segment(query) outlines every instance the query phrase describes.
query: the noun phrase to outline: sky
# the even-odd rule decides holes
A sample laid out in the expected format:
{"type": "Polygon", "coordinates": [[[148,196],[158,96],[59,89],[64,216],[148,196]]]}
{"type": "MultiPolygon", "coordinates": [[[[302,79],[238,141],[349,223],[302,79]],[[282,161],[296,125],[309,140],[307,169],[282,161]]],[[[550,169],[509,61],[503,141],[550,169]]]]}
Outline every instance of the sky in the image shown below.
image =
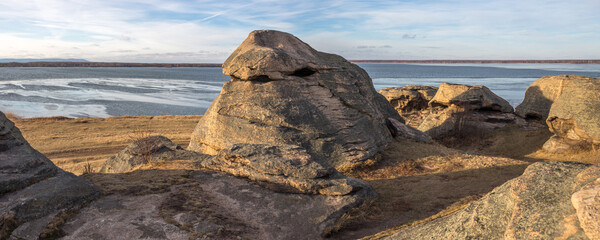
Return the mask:
{"type": "Polygon", "coordinates": [[[490,0],[458,1],[416,1],[303,0],[299,1],[269,0],[250,0],[238,1],[216,0],[0,0],[0,58],[81,58],[94,61],[129,62],[170,62],[221,63],[254,29],[273,29],[291,33],[320,51],[338,54],[348,59],[392,59],[413,60],[436,59],[600,59],[600,0],[494,1],[490,0]]]}

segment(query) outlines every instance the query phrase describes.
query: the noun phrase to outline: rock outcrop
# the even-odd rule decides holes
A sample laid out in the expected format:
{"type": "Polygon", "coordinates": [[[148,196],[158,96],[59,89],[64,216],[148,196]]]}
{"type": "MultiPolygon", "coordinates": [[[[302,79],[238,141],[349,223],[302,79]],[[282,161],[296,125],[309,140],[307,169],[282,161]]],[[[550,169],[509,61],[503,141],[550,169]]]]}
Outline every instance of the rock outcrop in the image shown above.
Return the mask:
{"type": "Polygon", "coordinates": [[[134,142],[117,154],[109,158],[103,165],[99,172],[102,173],[123,173],[133,170],[137,167],[152,162],[156,162],[174,160],[195,160],[208,158],[209,156],[190,151],[187,151],[164,136],[150,136],[138,140],[134,142]]]}
{"type": "Polygon", "coordinates": [[[221,150],[237,143],[277,145],[300,145],[311,154],[321,155],[332,166],[341,171],[362,165],[385,147],[393,139],[386,125],[386,119],[390,117],[402,121],[398,114],[384,97],[377,93],[368,74],[361,68],[336,55],[319,52],[292,35],[272,30],[252,31],[248,37],[223,64],[223,74],[231,76],[231,81],[224,84],[221,93],[213,102],[195,129],[188,149],[207,154],[216,154],[221,150]]]}
{"type": "Polygon", "coordinates": [[[403,87],[395,87],[385,88],[378,91],[378,92],[385,97],[400,114],[404,113],[408,113],[416,111],[420,111],[427,108],[429,101],[431,101],[437,92],[437,88],[435,87],[423,85],[407,85],[403,87]]]}
{"type": "Polygon", "coordinates": [[[600,170],[599,166],[568,162],[542,162],[533,164],[527,168],[523,175],[507,182],[465,208],[445,217],[428,222],[398,232],[385,239],[598,239],[599,227],[597,220],[599,216],[598,205],[600,170]]]}
{"type": "Polygon", "coordinates": [[[545,144],[545,149],[554,152],[567,151],[582,148],[590,148],[591,146],[600,144],[600,94],[600,79],[592,78],[578,78],[571,81],[568,87],[564,88],[561,95],[555,100],[550,109],[546,122],[551,132],[555,133],[555,138],[552,138],[549,143],[545,144]],[[555,147],[562,146],[562,148],[555,147]]]}
{"type": "Polygon", "coordinates": [[[0,112],[0,239],[36,239],[52,233],[45,227],[64,212],[76,209],[99,195],[98,189],[88,181],[58,168],[42,154],[31,147],[21,134],[18,128],[0,112]]]}
{"type": "Polygon", "coordinates": [[[527,88],[523,102],[517,106],[515,110],[516,114],[524,118],[531,119],[535,119],[544,121],[548,116],[552,104],[561,96],[564,91],[571,83],[580,79],[590,79],[588,77],[577,75],[559,75],[555,76],[549,76],[543,77],[535,81],[527,88]]]}
{"type": "Polygon", "coordinates": [[[505,100],[495,94],[485,86],[479,85],[472,86],[468,85],[447,83],[442,83],[435,95],[428,104],[432,107],[443,106],[441,107],[455,106],[465,110],[463,111],[493,111],[507,113],[512,113],[514,108],[505,100]]]}
{"type": "Polygon", "coordinates": [[[513,113],[513,108],[507,101],[496,95],[484,86],[473,86],[457,84],[442,83],[433,99],[429,103],[429,114],[424,119],[417,129],[426,133],[435,139],[439,139],[450,136],[461,136],[482,134],[491,130],[504,127],[508,124],[515,124],[524,125],[525,121],[513,113]]]}
{"type": "Polygon", "coordinates": [[[204,168],[225,172],[269,184],[279,190],[295,193],[330,195],[337,196],[350,194],[361,189],[373,191],[370,185],[364,181],[347,177],[341,174],[331,167],[321,159],[316,159],[299,146],[289,145],[274,146],[259,144],[236,144],[231,147],[224,149],[215,157],[206,161],[197,161],[198,165],[204,168]]]}
{"type": "Polygon", "coordinates": [[[394,137],[399,137],[403,138],[410,139],[417,142],[423,142],[428,143],[432,142],[432,138],[429,135],[422,132],[412,127],[400,122],[395,119],[389,117],[388,122],[388,126],[390,129],[394,137]]]}
{"type": "Polygon", "coordinates": [[[62,229],[65,233],[65,239],[209,239],[320,239],[335,230],[339,225],[344,223],[344,217],[349,211],[374,198],[373,192],[363,188],[350,195],[338,196],[281,193],[270,190],[248,179],[236,177],[225,173],[211,171],[153,170],[139,170],[123,174],[90,174],[85,176],[101,184],[103,191],[110,191],[106,195],[88,205],[66,221],[62,229]]]}

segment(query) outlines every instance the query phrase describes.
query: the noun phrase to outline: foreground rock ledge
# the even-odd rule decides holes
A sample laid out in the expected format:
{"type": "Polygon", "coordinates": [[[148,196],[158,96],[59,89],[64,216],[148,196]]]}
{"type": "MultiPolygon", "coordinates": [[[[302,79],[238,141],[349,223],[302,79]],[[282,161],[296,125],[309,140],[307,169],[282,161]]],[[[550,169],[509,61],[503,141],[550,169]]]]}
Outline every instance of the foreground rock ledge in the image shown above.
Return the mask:
{"type": "Polygon", "coordinates": [[[31,147],[21,134],[18,128],[0,112],[0,239],[35,239],[54,234],[52,229],[47,229],[48,224],[56,219],[60,219],[61,214],[77,209],[99,195],[99,190],[87,180],[61,170],[42,154],[31,147]]]}
{"type": "Polygon", "coordinates": [[[599,195],[600,169],[597,165],[592,165],[569,162],[541,162],[530,165],[525,171],[523,175],[510,181],[498,187],[478,201],[472,203],[464,209],[445,217],[421,224],[394,234],[384,239],[560,239],[599,239],[600,227],[597,221],[600,215],[597,204],[599,195]],[[597,196],[591,199],[586,196],[597,196]]]}
{"type": "Polygon", "coordinates": [[[392,137],[386,125],[386,119],[390,117],[402,121],[398,114],[386,99],[375,91],[372,81],[364,70],[336,55],[319,52],[297,38],[287,33],[269,30],[251,32],[248,37],[223,64],[223,73],[231,76],[231,81],[224,84],[221,94],[215,99],[195,129],[189,146],[190,150],[213,155],[232,144],[241,143],[276,145],[298,145],[306,149],[308,153],[322,156],[328,164],[341,171],[347,170],[365,164],[391,141],[392,137]]]}

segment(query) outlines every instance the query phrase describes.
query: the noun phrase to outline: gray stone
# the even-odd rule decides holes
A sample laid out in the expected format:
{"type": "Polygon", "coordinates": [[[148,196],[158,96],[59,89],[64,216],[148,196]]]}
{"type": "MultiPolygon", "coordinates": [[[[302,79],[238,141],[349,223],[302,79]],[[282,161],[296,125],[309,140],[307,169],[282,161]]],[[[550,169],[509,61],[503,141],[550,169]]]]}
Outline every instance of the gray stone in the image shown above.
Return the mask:
{"type": "Polygon", "coordinates": [[[168,193],[162,194],[153,194],[138,196],[131,196],[113,195],[102,197],[83,209],[76,215],[69,219],[63,226],[66,236],[62,238],[66,240],[75,239],[153,239],[159,240],[168,239],[172,240],[181,239],[188,240],[190,234],[174,225],[168,223],[159,215],[159,206],[166,200],[168,193]],[[114,206],[107,209],[106,205],[114,206]]]}
{"type": "Polygon", "coordinates": [[[221,93],[213,102],[195,129],[188,150],[214,155],[223,149],[237,143],[265,144],[270,145],[300,145],[310,153],[324,156],[330,165],[341,171],[363,165],[385,147],[393,139],[386,125],[386,119],[390,117],[403,121],[387,100],[375,91],[372,81],[364,70],[339,56],[316,51],[308,45],[290,34],[269,30],[261,30],[250,33],[248,37],[223,64],[223,73],[231,76],[231,81],[224,84],[221,93]]]}
{"type": "Polygon", "coordinates": [[[546,122],[550,130],[559,138],[572,141],[576,141],[580,143],[579,145],[600,145],[600,95],[597,93],[600,92],[600,79],[592,78],[578,78],[573,80],[552,105],[546,122]]]}
{"type": "MultiPolygon", "coordinates": [[[[383,239],[558,239],[586,239],[591,236],[587,230],[582,229],[581,220],[577,216],[576,211],[572,204],[572,195],[577,192],[590,181],[596,181],[600,175],[597,167],[592,165],[569,162],[538,162],[529,166],[521,176],[507,182],[465,208],[445,217],[417,225],[398,232],[383,239]]],[[[593,215],[590,219],[597,218],[598,212],[585,210],[593,215]]],[[[581,208],[585,208],[592,202],[582,203],[581,208]]],[[[574,201],[580,201],[576,193],[574,201]]]]}
{"type": "Polygon", "coordinates": [[[0,111],[0,239],[12,238],[17,239],[38,238],[48,223],[56,216],[65,211],[77,209],[87,202],[91,201],[99,195],[99,190],[87,180],[61,170],[43,155],[31,147],[11,121],[6,118],[4,114],[0,111]]]}
{"type": "Polygon", "coordinates": [[[428,104],[433,107],[438,106],[450,107],[449,106],[454,105],[468,111],[482,110],[491,111],[495,111],[507,113],[512,113],[514,108],[505,100],[495,94],[485,86],[479,85],[472,86],[468,85],[447,83],[442,83],[432,100],[428,104]]]}
{"type": "Polygon", "coordinates": [[[529,124],[523,119],[514,114],[512,106],[505,100],[490,91],[487,87],[479,85],[475,86],[456,84],[442,83],[436,94],[429,103],[429,113],[421,122],[417,129],[427,134],[435,139],[440,139],[451,136],[461,137],[466,136],[481,135],[489,132],[492,130],[505,127],[509,125],[517,125],[521,127],[525,127],[529,124]]]}
{"type": "Polygon", "coordinates": [[[242,219],[250,226],[259,230],[259,239],[319,239],[335,230],[338,225],[342,223],[343,216],[351,209],[356,208],[374,199],[377,195],[370,189],[360,189],[352,194],[341,196],[294,194],[277,193],[258,186],[244,179],[237,178],[220,173],[213,173],[201,171],[192,173],[191,178],[201,182],[203,190],[213,198],[227,214],[238,219],[242,219]]]}
{"type": "Polygon", "coordinates": [[[229,148],[224,149],[214,158],[209,159],[205,161],[196,161],[200,167],[225,172],[237,176],[245,177],[253,180],[270,183],[280,187],[281,190],[308,194],[341,195],[346,195],[361,189],[368,189],[372,191],[371,186],[364,181],[347,177],[341,174],[331,167],[326,164],[324,160],[316,158],[307,153],[304,149],[298,146],[290,145],[285,145],[275,146],[260,144],[235,144],[229,148]]]}

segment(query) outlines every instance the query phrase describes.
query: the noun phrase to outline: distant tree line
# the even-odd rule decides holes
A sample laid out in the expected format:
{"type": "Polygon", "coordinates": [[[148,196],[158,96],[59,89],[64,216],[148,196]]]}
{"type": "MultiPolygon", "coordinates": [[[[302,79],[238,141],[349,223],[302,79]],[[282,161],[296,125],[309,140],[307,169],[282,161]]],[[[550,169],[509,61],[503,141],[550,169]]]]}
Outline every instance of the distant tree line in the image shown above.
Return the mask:
{"type": "Polygon", "coordinates": [[[223,65],[219,63],[130,63],[108,62],[28,62],[24,63],[16,62],[11,62],[7,63],[0,63],[0,67],[162,67],[166,68],[189,67],[220,67],[223,65]]]}
{"type": "Polygon", "coordinates": [[[600,59],[596,59],[594,60],[351,60],[352,62],[363,63],[412,63],[435,64],[459,64],[463,63],[468,64],[600,64],[600,59]]]}

